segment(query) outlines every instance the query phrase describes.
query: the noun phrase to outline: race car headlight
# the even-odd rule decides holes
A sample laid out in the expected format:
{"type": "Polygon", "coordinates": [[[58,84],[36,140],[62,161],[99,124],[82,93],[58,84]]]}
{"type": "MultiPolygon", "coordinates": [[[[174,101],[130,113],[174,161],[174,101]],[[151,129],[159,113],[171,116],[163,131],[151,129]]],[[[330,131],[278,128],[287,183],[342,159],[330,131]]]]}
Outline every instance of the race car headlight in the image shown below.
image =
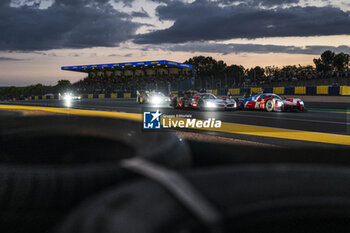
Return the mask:
{"type": "Polygon", "coordinates": [[[161,98],[157,96],[152,98],[151,99],[151,103],[153,104],[157,104],[161,103],[161,98]]]}
{"type": "Polygon", "coordinates": [[[211,108],[215,108],[216,107],[215,103],[211,102],[207,102],[206,105],[207,107],[211,108]]]}
{"type": "Polygon", "coordinates": [[[73,96],[72,98],[72,94],[68,93],[66,93],[63,95],[63,99],[67,101],[68,101],[72,100],[73,96]]]}
{"type": "Polygon", "coordinates": [[[277,101],[277,107],[283,107],[283,102],[281,101],[277,101]]]}
{"type": "Polygon", "coordinates": [[[302,101],[298,102],[300,103],[300,105],[304,106],[304,102],[302,101]]]}

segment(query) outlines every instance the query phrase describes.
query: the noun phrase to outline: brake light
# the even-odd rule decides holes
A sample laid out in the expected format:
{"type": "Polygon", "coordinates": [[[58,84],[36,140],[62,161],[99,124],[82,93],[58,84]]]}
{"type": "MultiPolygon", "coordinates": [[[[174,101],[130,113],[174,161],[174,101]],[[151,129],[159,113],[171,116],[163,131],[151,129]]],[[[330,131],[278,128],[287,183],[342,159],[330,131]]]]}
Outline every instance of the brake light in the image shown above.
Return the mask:
{"type": "Polygon", "coordinates": [[[198,106],[196,102],[193,102],[192,105],[193,107],[197,107],[198,106]]]}

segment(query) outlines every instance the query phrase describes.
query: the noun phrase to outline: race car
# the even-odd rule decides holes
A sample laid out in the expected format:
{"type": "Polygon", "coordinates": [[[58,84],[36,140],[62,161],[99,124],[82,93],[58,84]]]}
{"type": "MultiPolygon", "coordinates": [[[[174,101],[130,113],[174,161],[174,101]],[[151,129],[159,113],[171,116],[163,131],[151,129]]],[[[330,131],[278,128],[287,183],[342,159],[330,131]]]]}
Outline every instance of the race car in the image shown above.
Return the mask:
{"type": "Polygon", "coordinates": [[[221,99],[212,94],[208,93],[197,93],[193,95],[186,95],[185,93],[184,97],[176,98],[173,99],[172,106],[175,108],[189,108],[201,110],[231,110],[236,109],[237,105],[234,99],[221,99]]]}
{"type": "Polygon", "coordinates": [[[162,105],[169,106],[170,100],[171,99],[163,94],[164,93],[158,92],[150,92],[147,91],[143,92],[138,92],[137,95],[137,102],[139,102],[141,104],[146,104],[157,105],[162,105]]]}
{"type": "Polygon", "coordinates": [[[244,109],[256,109],[265,110],[269,112],[273,111],[277,111],[277,112],[290,110],[290,111],[294,110],[295,111],[304,111],[304,103],[301,99],[297,98],[291,98],[283,99],[279,96],[275,94],[271,93],[263,93],[265,94],[260,94],[247,98],[243,101],[244,109]]]}
{"type": "Polygon", "coordinates": [[[230,96],[232,95],[226,97],[229,99],[231,99],[235,100],[235,101],[237,105],[237,110],[242,110],[244,109],[244,105],[246,98],[241,96],[230,96]]]}
{"type": "Polygon", "coordinates": [[[59,98],[65,101],[78,100],[82,99],[81,98],[81,96],[68,92],[66,93],[62,94],[64,95],[59,94],[59,98]]]}

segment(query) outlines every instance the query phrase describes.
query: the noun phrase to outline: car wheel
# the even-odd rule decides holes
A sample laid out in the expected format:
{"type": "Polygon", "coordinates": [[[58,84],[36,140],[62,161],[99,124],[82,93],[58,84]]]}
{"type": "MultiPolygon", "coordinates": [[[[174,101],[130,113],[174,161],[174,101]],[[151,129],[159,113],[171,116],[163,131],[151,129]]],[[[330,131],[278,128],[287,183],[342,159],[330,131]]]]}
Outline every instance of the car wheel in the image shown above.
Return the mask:
{"type": "Polygon", "coordinates": [[[273,111],[274,109],[274,105],[272,100],[267,100],[265,104],[265,110],[269,112],[273,111]]]}

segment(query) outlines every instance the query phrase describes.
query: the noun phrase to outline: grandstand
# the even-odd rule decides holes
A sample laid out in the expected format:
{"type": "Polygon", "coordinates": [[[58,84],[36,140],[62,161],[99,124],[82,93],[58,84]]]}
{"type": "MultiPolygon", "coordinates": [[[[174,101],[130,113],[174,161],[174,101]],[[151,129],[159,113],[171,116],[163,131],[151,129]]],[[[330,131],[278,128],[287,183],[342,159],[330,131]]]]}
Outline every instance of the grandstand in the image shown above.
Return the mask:
{"type": "Polygon", "coordinates": [[[78,91],[82,93],[86,92],[97,93],[108,93],[120,91],[127,91],[132,93],[137,90],[144,89],[160,90],[164,91],[173,90],[190,89],[194,84],[194,73],[191,65],[182,63],[165,60],[159,60],[155,61],[130,62],[122,63],[116,63],[72,66],[65,66],[61,67],[62,70],[69,71],[82,72],[87,73],[87,77],[76,84],[78,91]]]}

